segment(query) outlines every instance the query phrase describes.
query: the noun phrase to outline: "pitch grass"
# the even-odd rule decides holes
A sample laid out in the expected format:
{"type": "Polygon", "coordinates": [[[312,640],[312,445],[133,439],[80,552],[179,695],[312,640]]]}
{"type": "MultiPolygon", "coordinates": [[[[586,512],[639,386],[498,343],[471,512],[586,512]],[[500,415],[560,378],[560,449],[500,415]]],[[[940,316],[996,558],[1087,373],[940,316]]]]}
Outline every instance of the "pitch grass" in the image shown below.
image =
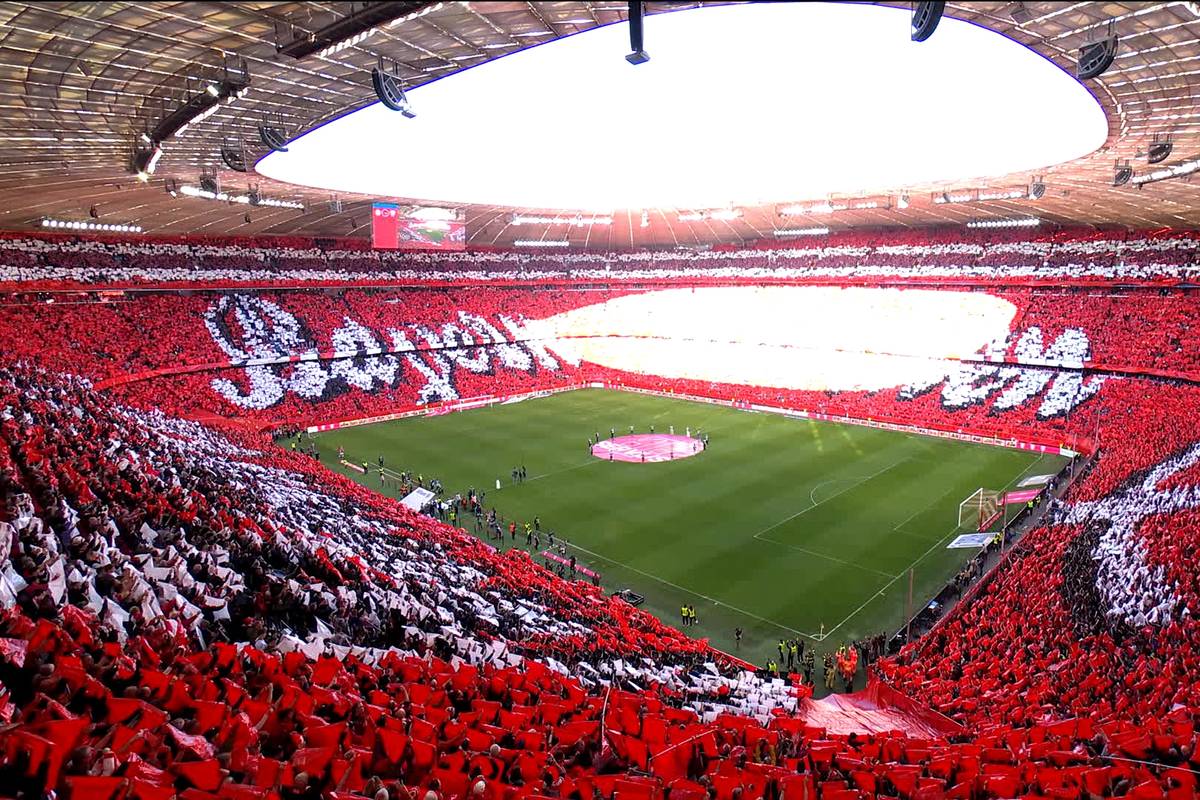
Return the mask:
{"type": "MultiPolygon", "coordinates": [[[[386,467],[441,479],[449,496],[472,487],[485,491],[484,505],[521,522],[540,516],[543,550],[551,528],[583,564],[599,572],[607,591],[628,587],[647,597],[644,608],[677,626],[681,604],[694,604],[701,624],[683,630],[755,663],[765,663],[781,637],[805,636],[823,652],[843,642],[898,629],[905,619],[910,569],[913,575],[913,609],[928,601],[975,551],[945,548],[957,529],[957,504],[978,488],[1004,489],[1026,475],[1057,471],[1061,457],[862,427],[788,418],[681,400],[604,390],[582,390],[512,405],[342,429],[317,435],[324,464],[386,494],[375,471],[364,477],[337,464],[338,444],[356,464],[384,456],[386,467]],[[627,435],[632,424],[637,432],[700,429],[711,436],[710,448],[695,457],[664,463],[607,462],[590,456],[586,441],[593,433],[627,435]],[[509,471],[520,464],[528,468],[527,482],[513,486],[509,471]],[[740,648],[735,647],[734,628],[745,630],[740,648]]],[[[525,546],[521,533],[513,543],[506,534],[502,547],[525,546]]],[[[459,521],[473,534],[473,519],[459,521]]]]}

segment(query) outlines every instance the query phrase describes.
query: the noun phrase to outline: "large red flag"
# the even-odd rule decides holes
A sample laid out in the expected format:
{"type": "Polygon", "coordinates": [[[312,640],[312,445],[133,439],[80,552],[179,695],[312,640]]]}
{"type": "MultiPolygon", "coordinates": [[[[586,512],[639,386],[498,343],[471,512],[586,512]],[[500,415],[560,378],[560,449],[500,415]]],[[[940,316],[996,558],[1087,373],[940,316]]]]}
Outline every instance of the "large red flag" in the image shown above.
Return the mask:
{"type": "Polygon", "coordinates": [[[127,779],[120,777],[105,777],[69,776],[65,779],[69,787],[69,795],[72,800],[110,800],[122,787],[127,779]]]}
{"type": "Polygon", "coordinates": [[[171,771],[178,775],[197,788],[206,791],[215,791],[221,783],[221,772],[219,763],[214,757],[203,761],[187,762],[178,762],[170,766],[171,771]]]}

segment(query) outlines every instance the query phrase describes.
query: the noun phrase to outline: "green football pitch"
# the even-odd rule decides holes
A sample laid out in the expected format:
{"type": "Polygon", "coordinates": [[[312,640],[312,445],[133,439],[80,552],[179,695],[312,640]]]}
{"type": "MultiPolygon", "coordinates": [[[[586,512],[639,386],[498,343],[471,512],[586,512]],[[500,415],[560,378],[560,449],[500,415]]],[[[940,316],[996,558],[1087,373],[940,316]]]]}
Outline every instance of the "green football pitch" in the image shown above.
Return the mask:
{"type": "MultiPolygon", "coordinates": [[[[643,608],[678,626],[680,605],[693,604],[701,623],[684,630],[755,663],[765,663],[778,639],[804,636],[822,642],[819,649],[898,628],[905,619],[911,570],[914,611],[935,594],[976,550],[946,549],[958,532],[958,504],[980,487],[1003,490],[1027,475],[1056,472],[1063,458],[912,434],[741,411],[724,406],[606,390],[581,390],[509,405],[346,428],[316,435],[323,463],[389,496],[374,469],[366,476],[337,464],[336,449],[344,446],[348,461],[376,463],[381,454],[388,470],[407,470],[441,480],[449,496],[472,487],[485,491],[484,506],[520,523],[540,516],[543,550],[551,528],[583,565],[600,572],[606,590],[629,588],[646,597],[643,608]],[[611,462],[591,456],[587,442],[592,435],[627,434],[632,424],[638,433],[701,430],[710,436],[710,447],[693,457],[660,463],[611,462]],[[528,480],[514,486],[509,472],[524,464],[528,480]],[[744,629],[742,645],[735,649],[734,628],[744,629]]],[[[526,545],[520,532],[513,543],[506,533],[502,547],[526,545]]],[[[473,519],[459,521],[472,534],[473,519]]]]}

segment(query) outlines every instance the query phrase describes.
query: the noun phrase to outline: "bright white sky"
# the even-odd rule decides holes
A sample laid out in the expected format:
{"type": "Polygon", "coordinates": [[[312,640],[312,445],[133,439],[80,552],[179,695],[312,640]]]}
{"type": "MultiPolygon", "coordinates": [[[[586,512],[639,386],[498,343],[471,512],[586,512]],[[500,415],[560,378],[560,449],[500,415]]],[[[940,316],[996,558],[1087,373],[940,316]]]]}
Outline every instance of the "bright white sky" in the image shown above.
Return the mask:
{"type": "Polygon", "coordinates": [[[267,177],[318,188],[379,196],[548,209],[609,211],[621,208],[699,208],[819,199],[827,195],[893,189],[919,183],[979,178],[1033,170],[1085,155],[1103,145],[1107,128],[1102,110],[1086,89],[1050,62],[1001,35],[947,17],[924,44],[909,41],[910,11],[863,4],[766,3],[702,8],[647,16],[645,42],[652,61],[633,67],[622,58],[629,50],[627,24],[611,25],[526,50],[409,91],[417,118],[407,119],[376,104],[298,138],[286,154],[270,154],[256,166],[267,177]]]}

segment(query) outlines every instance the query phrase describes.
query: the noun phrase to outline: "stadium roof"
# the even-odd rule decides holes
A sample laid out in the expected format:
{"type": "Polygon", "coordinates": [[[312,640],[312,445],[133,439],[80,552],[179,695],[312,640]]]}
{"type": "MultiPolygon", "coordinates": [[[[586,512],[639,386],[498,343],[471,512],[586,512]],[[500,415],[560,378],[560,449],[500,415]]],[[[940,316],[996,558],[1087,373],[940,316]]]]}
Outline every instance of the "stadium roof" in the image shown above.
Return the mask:
{"type": "MultiPolygon", "coordinates": [[[[222,166],[220,145],[244,142],[250,164],[265,153],[256,130],[265,118],[294,136],[376,101],[369,74],[382,57],[394,62],[409,89],[520,50],[625,19],[626,4],[615,2],[288,3],[232,2],[1,3],[0,8],[0,142],[0,212],[5,230],[36,226],[43,217],[85,221],[94,206],[100,222],[134,224],[153,234],[365,236],[372,197],[343,193],[336,211],[331,190],[300,187],[222,166]],[[244,65],[250,76],[249,91],[167,141],[155,175],[140,183],[127,167],[139,135],[205,85],[244,65]],[[253,182],[265,198],[303,201],[304,210],[243,205],[168,194],[164,180],[196,185],[201,169],[217,171],[225,191],[244,193],[253,182]],[[323,55],[318,51],[297,59],[279,51],[281,45],[312,49],[325,43],[308,37],[361,12],[365,4],[390,17],[354,45],[323,55]]],[[[1128,161],[1139,177],[1200,158],[1200,105],[1193,87],[1200,72],[1200,11],[1195,3],[949,2],[946,14],[1004,34],[1073,73],[1080,47],[1105,35],[1111,19],[1121,43],[1114,63],[1100,78],[1085,82],[1107,117],[1107,136],[1101,149],[1063,164],[977,181],[934,180],[874,190],[882,194],[834,196],[833,205],[870,206],[783,218],[779,207],[793,198],[777,197],[737,207],[740,214],[681,220],[678,207],[647,210],[616,211],[611,226],[510,225],[514,209],[552,218],[553,209],[475,204],[457,205],[473,244],[510,244],[514,239],[569,238],[575,246],[607,248],[714,244],[772,238],[777,229],[819,225],[833,228],[962,224],[971,220],[1036,216],[1049,222],[1139,227],[1200,227],[1200,206],[1188,177],[1112,187],[1115,165],[1128,161]],[[1155,134],[1172,136],[1173,152],[1161,165],[1149,166],[1146,156],[1155,134]],[[1027,187],[1038,176],[1045,183],[1045,196],[975,201],[976,192],[1001,196],[1027,187]],[[934,202],[942,194],[969,202],[934,202]]],[[[631,128],[629,142],[579,141],[575,158],[583,165],[602,148],[670,146],[654,141],[655,130],[631,128]]],[[[1055,109],[1030,104],[1022,118],[1034,130],[1053,121],[1055,109]]],[[[696,6],[684,3],[648,3],[649,14],[696,6]]],[[[480,126],[479,147],[488,152],[487,126],[480,126]]],[[[854,159],[849,152],[824,155],[824,159],[854,159]]],[[[400,153],[396,157],[429,158],[428,152],[400,153]]],[[[855,29],[830,33],[853,41],[855,29]]],[[[573,165],[555,164],[568,177],[573,165]]],[[[761,147],[785,147],[766,138],[761,147]]],[[[416,203],[435,198],[399,198],[416,203]]]]}

